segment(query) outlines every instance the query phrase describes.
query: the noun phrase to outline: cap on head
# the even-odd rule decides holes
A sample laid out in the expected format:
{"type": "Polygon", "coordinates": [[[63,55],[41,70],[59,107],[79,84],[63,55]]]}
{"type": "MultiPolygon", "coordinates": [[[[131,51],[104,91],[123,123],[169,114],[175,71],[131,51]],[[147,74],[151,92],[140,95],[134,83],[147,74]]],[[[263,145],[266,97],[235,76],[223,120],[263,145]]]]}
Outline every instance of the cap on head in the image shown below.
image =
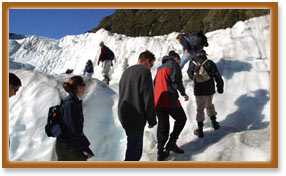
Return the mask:
{"type": "Polygon", "coordinates": [[[104,42],[102,40],[99,44],[99,46],[105,45],[104,44],[104,42]]]}
{"type": "Polygon", "coordinates": [[[205,56],[208,55],[205,50],[201,50],[196,53],[197,55],[201,55],[205,56]]]}

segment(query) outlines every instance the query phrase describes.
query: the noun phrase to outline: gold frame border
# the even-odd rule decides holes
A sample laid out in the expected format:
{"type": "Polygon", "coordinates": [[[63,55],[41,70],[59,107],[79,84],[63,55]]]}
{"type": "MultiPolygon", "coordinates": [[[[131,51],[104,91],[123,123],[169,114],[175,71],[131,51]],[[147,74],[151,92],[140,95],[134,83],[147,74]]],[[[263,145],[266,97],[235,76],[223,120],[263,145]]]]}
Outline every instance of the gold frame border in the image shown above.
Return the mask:
{"type": "Polygon", "coordinates": [[[2,2],[2,96],[2,168],[278,168],[278,2],[2,2]],[[193,8],[207,9],[270,9],[271,31],[271,83],[270,93],[271,107],[271,158],[269,162],[221,162],[223,161],[209,162],[181,161],[161,162],[117,162],[109,161],[99,162],[95,161],[81,162],[59,162],[55,161],[43,162],[39,161],[33,162],[9,161],[9,138],[7,134],[9,134],[9,114],[8,81],[9,63],[7,58],[9,58],[8,52],[9,48],[9,9],[93,9],[129,9],[133,8],[142,9],[195,9],[193,8]]]}

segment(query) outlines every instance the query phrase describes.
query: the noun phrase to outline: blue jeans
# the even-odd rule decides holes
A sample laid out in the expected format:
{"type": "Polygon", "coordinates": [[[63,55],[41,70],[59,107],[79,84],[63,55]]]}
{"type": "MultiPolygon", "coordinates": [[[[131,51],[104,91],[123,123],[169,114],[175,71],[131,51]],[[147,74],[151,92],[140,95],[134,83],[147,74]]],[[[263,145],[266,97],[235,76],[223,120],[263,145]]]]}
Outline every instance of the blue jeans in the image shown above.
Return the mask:
{"type": "Polygon", "coordinates": [[[144,130],[140,131],[141,130],[131,130],[125,129],[125,130],[127,137],[127,148],[125,156],[125,161],[139,161],[142,155],[143,149],[143,138],[144,130]]]}
{"type": "Polygon", "coordinates": [[[190,51],[186,54],[184,53],[181,59],[180,64],[181,69],[183,69],[184,65],[189,61],[194,59],[195,55],[195,51],[191,50],[188,50],[190,51]]]}

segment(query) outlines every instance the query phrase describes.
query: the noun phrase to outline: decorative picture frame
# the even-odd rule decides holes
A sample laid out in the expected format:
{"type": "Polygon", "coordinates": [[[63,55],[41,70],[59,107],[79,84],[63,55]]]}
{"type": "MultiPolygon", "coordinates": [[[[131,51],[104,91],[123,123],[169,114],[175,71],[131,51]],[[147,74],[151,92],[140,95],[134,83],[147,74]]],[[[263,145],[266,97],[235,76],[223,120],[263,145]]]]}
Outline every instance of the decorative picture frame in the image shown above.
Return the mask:
{"type": "Polygon", "coordinates": [[[276,2],[203,2],[127,2],[58,2],[3,2],[2,5],[2,92],[3,96],[2,103],[2,166],[4,168],[278,168],[278,3],[276,2]],[[35,161],[37,162],[19,161],[9,161],[9,102],[8,94],[9,52],[9,9],[18,9],[39,9],[43,8],[48,9],[84,9],[88,8],[101,9],[138,9],[142,8],[159,9],[214,9],[270,9],[270,15],[271,27],[270,31],[271,39],[271,86],[270,91],[271,111],[271,160],[268,162],[228,162],[216,161],[212,162],[178,161],[154,162],[126,162],[120,161],[116,162],[110,161],[69,162],[61,162],[55,161],[45,162],[35,161]]]}

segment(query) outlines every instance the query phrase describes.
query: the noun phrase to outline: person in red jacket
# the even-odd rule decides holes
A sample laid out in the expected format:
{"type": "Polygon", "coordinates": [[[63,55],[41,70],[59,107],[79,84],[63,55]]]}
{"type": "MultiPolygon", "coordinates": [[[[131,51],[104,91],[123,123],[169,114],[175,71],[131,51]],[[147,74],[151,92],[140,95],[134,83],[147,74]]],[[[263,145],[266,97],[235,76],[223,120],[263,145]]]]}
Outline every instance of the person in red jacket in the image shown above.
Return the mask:
{"type": "Polygon", "coordinates": [[[154,95],[155,97],[155,104],[158,120],[157,137],[158,143],[157,147],[158,151],[157,156],[158,161],[164,161],[168,156],[170,151],[177,153],[184,153],[184,151],[177,146],[176,142],[179,136],[185,125],[187,119],[184,111],[178,99],[179,97],[177,90],[178,90],[187,102],[189,98],[185,91],[182,81],[182,76],[181,69],[178,63],[170,56],[164,56],[162,60],[162,65],[157,69],[157,73],[155,79],[154,95]],[[170,126],[169,121],[169,116],[170,114],[175,121],[174,127],[169,139],[169,130],[170,126]],[[165,145],[168,140],[167,146],[165,145]]]}
{"type": "Polygon", "coordinates": [[[98,66],[101,61],[102,63],[102,69],[103,67],[102,73],[104,78],[103,81],[104,82],[107,84],[109,84],[110,78],[110,74],[109,76],[110,69],[112,65],[112,61],[110,57],[109,59],[109,55],[108,52],[109,48],[106,46],[105,45],[103,41],[101,41],[99,45],[100,45],[101,49],[101,51],[98,61],[98,66]]]}

